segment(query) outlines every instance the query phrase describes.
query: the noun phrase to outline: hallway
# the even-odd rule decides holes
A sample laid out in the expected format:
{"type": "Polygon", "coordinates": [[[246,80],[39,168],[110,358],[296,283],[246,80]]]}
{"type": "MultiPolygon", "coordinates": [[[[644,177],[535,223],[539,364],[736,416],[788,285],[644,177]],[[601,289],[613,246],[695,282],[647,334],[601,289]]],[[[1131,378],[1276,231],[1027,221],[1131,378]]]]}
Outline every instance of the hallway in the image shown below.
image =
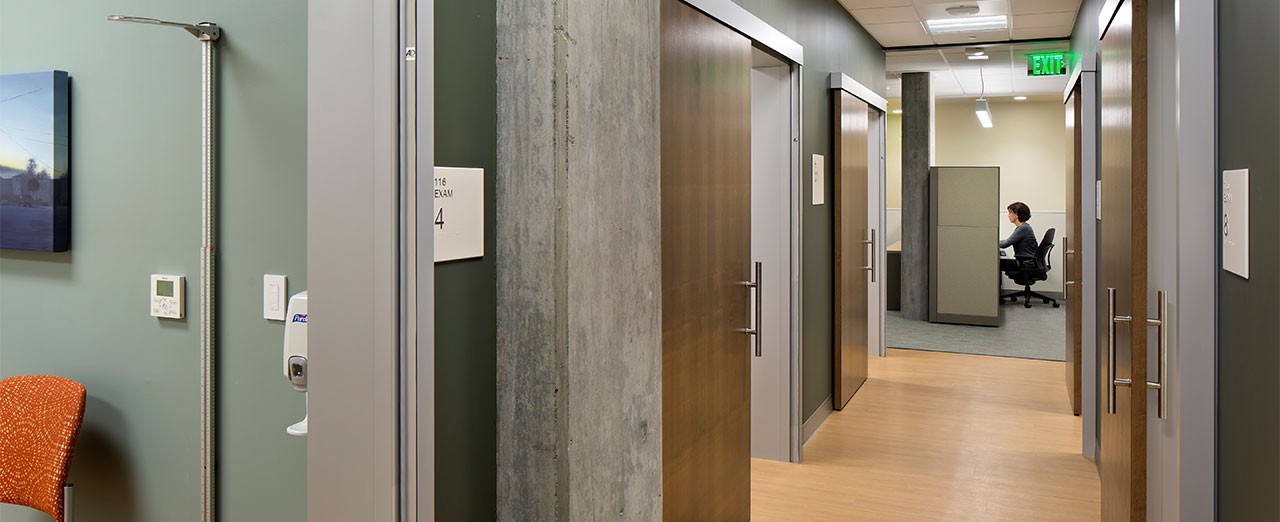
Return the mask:
{"type": "Polygon", "coordinates": [[[888,358],[871,358],[870,378],[843,412],[834,413],[804,448],[805,463],[800,465],[754,459],[752,465],[752,519],[758,521],[998,521],[1003,520],[1098,521],[1100,506],[1099,483],[1093,463],[1079,455],[1080,418],[1070,415],[1062,363],[905,350],[890,350],[888,358]]]}

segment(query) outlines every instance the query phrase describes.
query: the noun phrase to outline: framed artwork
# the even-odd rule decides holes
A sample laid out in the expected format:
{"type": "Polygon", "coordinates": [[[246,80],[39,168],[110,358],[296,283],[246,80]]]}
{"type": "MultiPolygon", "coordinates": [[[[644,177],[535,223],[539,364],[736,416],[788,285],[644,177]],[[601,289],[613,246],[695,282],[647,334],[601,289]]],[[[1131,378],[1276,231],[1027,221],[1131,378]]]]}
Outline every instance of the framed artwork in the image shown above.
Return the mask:
{"type": "Polygon", "coordinates": [[[64,70],[14,74],[0,74],[0,248],[54,252],[68,251],[70,247],[70,104],[69,75],[64,70]]]}

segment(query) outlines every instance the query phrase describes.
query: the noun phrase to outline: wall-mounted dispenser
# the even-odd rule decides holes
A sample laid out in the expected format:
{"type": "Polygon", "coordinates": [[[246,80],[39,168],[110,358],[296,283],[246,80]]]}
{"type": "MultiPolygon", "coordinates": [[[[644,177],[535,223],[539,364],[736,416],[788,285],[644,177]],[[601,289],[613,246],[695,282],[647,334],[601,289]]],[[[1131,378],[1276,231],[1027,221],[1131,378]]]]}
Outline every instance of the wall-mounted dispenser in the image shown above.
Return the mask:
{"type": "MultiPolygon", "coordinates": [[[[292,296],[289,300],[287,308],[283,350],[283,368],[284,374],[296,391],[307,393],[307,292],[303,291],[292,296]]],[[[304,419],[286,428],[288,434],[296,436],[306,436],[308,423],[307,416],[304,409],[304,419]]]]}

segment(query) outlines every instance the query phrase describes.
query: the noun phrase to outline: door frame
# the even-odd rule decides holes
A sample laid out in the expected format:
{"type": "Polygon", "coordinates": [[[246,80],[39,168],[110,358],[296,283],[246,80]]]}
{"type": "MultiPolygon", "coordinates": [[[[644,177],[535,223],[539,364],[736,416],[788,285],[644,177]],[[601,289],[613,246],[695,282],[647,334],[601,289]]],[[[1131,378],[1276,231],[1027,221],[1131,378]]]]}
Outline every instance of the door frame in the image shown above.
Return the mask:
{"type": "Polygon", "coordinates": [[[434,263],[431,207],[417,203],[430,200],[431,185],[414,186],[415,179],[431,179],[434,141],[433,80],[434,0],[377,0],[360,4],[336,0],[309,0],[308,117],[307,250],[310,308],[317,321],[310,324],[309,431],[307,438],[307,507],[309,520],[400,520],[409,522],[434,520],[434,263]],[[407,59],[406,47],[416,47],[414,59],[407,59]]]}
{"type": "Polygon", "coordinates": [[[1153,263],[1173,260],[1171,288],[1152,288],[1169,290],[1170,325],[1168,355],[1170,393],[1167,419],[1158,419],[1156,395],[1151,397],[1148,415],[1149,459],[1148,476],[1159,474],[1157,479],[1149,482],[1148,507],[1161,514],[1163,522],[1212,520],[1216,513],[1216,379],[1219,225],[1218,203],[1219,183],[1217,159],[1217,35],[1216,8],[1210,3],[1175,0],[1149,0],[1151,35],[1163,40],[1150,48],[1152,65],[1169,69],[1172,85],[1151,81],[1153,92],[1165,89],[1159,96],[1152,96],[1152,114],[1161,109],[1173,115],[1174,130],[1169,143],[1150,143],[1151,150],[1173,151],[1170,167],[1153,171],[1152,178],[1176,185],[1176,195],[1166,199],[1149,198],[1153,216],[1158,201],[1176,206],[1172,250],[1154,251],[1149,255],[1153,263]]]}
{"type": "Polygon", "coordinates": [[[1081,383],[1082,455],[1091,459],[1096,458],[1098,443],[1098,365],[1099,357],[1097,337],[1097,245],[1098,237],[1096,181],[1098,177],[1098,138],[1099,110],[1097,64],[1097,54],[1086,52],[1077,63],[1064,92],[1063,103],[1068,103],[1075,88],[1080,87],[1080,118],[1081,148],[1078,160],[1081,171],[1081,186],[1076,187],[1081,199],[1080,219],[1082,236],[1075,241],[1075,261],[1081,265],[1081,279],[1076,285],[1082,307],[1080,324],[1081,354],[1081,383]]]}
{"type": "Polygon", "coordinates": [[[887,217],[886,202],[887,171],[886,166],[887,118],[888,101],[869,88],[844,73],[834,72],[828,76],[828,89],[844,91],[866,103],[876,114],[875,120],[868,128],[869,156],[869,168],[878,168],[878,175],[869,173],[868,225],[878,237],[873,249],[876,277],[869,283],[868,296],[869,330],[868,355],[872,357],[886,357],[887,353],[885,328],[886,314],[886,294],[887,286],[884,282],[883,269],[887,261],[887,251],[885,242],[887,217]]]}
{"type": "Polygon", "coordinates": [[[803,207],[802,165],[803,125],[801,100],[803,89],[803,47],[783,33],[730,0],[681,0],[686,4],[700,11],[751,40],[753,45],[771,52],[790,68],[791,144],[790,194],[780,194],[786,201],[790,216],[790,261],[789,291],[791,300],[790,313],[790,391],[786,400],[790,405],[789,433],[791,462],[801,462],[803,445],[802,390],[803,339],[801,334],[802,316],[802,229],[801,214],[803,207]]]}

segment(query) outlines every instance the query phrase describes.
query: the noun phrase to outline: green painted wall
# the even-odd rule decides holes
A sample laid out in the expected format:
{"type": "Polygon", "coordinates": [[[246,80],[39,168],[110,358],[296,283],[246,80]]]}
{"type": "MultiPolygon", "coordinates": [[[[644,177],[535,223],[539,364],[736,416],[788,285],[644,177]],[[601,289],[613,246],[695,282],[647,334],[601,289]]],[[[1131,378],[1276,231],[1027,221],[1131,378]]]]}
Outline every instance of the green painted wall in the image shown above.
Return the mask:
{"type": "Polygon", "coordinates": [[[1280,414],[1280,277],[1276,269],[1280,250],[1280,151],[1280,103],[1276,96],[1280,89],[1280,39],[1275,30],[1280,24],[1280,5],[1274,0],[1241,0],[1218,3],[1219,128],[1219,170],[1250,168],[1249,211],[1250,279],[1220,270],[1219,283],[1217,473],[1217,520],[1280,520],[1280,414]]]}
{"type": "MultiPolygon", "coordinates": [[[[291,389],[280,373],[282,324],[261,319],[261,274],[289,275],[291,293],[305,289],[305,207],[306,0],[149,1],[121,0],[106,5],[90,0],[0,0],[0,73],[60,69],[72,75],[73,241],[69,254],[46,254],[0,251],[0,375],[52,373],[84,382],[89,392],[85,423],[70,477],[75,484],[78,521],[198,521],[199,504],[198,285],[199,186],[199,52],[196,40],[179,30],[106,22],[108,13],[219,22],[227,30],[221,48],[221,257],[219,396],[219,507],[222,520],[305,521],[305,440],[284,435],[283,427],[301,418],[304,398],[291,389]],[[148,274],[171,273],[187,276],[187,320],[163,322],[147,315],[148,274]]],[[[21,507],[0,507],[3,522],[46,520],[21,507]]]]}
{"type": "Polygon", "coordinates": [[[485,168],[485,258],[441,263],[436,268],[436,397],[437,519],[442,520],[494,520],[496,511],[496,267],[495,263],[496,103],[496,7],[495,1],[437,0],[435,4],[435,58],[436,120],[435,163],[440,166],[485,168]]]}
{"type": "MultiPolygon", "coordinates": [[[[833,72],[845,73],[883,96],[885,92],[885,53],[879,45],[836,0],[738,0],[739,4],[805,47],[802,101],[803,137],[802,164],[807,175],[812,153],[827,157],[826,187],[833,187],[832,175],[834,154],[832,127],[832,96],[828,87],[828,75],[833,72]]],[[[803,337],[803,417],[807,419],[832,394],[833,358],[833,214],[828,193],[828,205],[811,206],[811,183],[802,183],[804,207],[802,214],[803,279],[802,283],[803,337]]]]}

